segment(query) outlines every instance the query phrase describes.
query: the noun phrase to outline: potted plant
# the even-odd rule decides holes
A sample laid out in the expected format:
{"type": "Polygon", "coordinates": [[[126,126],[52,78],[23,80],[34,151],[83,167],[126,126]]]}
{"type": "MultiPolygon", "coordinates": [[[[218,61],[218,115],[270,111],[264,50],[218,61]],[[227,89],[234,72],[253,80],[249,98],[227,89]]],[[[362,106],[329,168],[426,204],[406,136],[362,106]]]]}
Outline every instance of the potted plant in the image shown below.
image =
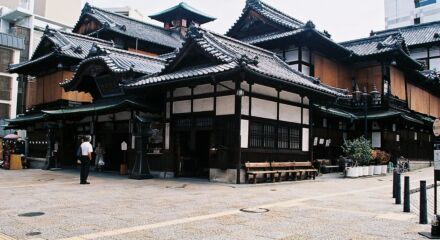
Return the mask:
{"type": "Polygon", "coordinates": [[[386,174],[388,169],[388,167],[387,163],[389,162],[391,155],[384,151],[378,150],[373,150],[372,154],[372,158],[377,162],[377,165],[375,169],[375,173],[373,174],[386,174]]]}
{"type": "Polygon", "coordinates": [[[344,141],[342,148],[345,156],[350,157],[353,161],[353,167],[346,169],[347,173],[347,177],[356,177],[361,176],[368,175],[369,171],[369,167],[364,167],[370,162],[371,158],[371,142],[363,137],[357,139],[344,141]]]}

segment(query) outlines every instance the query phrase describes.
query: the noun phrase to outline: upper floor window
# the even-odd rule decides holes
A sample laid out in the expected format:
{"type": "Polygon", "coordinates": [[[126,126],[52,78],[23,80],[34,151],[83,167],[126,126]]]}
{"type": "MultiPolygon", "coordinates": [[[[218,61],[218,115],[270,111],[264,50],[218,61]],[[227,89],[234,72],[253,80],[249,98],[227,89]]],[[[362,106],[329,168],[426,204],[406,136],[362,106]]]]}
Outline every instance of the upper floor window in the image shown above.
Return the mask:
{"type": "Polygon", "coordinates": [[[11,105],[7,104],[0,103],[0,119],[9,119],[10,117],[10,106],[11,105]]]}
{"type": "Polygon", "coordinates": [[[9,77],[4,76],[0,76],[0,100],[11,100],[11,78],[9,77]]]}
{"type": "Polygon", "coordinates": [[[429,5],[434,4],[438,1],[436,0],[415,0],[415,7],[417,8],[429,5]]]}
{"type": "Polygon", "coordinates": [[[20,7],[22,8],[29,9],[29,0],[20,0],[20,7]]]}
{"type": "Polygon", "coordinates": [[[13,63],[13,51],[9,49],[1,48],[0,49],[0,72],[7,72],[8,66],[13,63]]]}

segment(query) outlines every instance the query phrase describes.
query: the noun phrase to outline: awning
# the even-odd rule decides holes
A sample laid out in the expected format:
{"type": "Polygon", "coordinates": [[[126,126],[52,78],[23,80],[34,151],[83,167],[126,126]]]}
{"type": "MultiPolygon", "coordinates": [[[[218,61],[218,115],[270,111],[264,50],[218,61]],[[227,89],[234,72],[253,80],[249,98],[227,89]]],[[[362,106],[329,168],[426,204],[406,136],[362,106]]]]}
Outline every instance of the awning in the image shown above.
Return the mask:
{"type": "MultiPolygon", "coordinates": [[[[369,110],[367,114],[367,120],[376,120],[396,117],[400,117],[407,121],[423,125],[426,123],[430,123],[433,121],[431,118],[427,117],[417,114],[413,114],[399,111],[391,109],[384,110],[369,110]]],[[[316,104],[314,104],[314,108],[326,114],[334,116],[348,119],[353,120],[361,120],[365,119],[365,115],[358,111],[356,113],[352,113],[346,110],[341,109],[336,107],[327,107],[316,104]]]]}
{"type": "MultiPolygon", "coordinates": [[[[374,111],[370,110],[369,112],[368,110],[367,119],[370,120],[374,120],[388,118],[395,117],[400,115],[403,113],[393,110],[386,110],[374,111]]],[[[364,114],[359,114],[357,115],[359,119],[363,119],[364,118],[364,114]]]]}
{"type": "Polygon", "coordinates": [[[62,109],[54,110],[43,110],[44,113],[51,117],[55,117],[78,116],[85,116],[95,114],[105,114],[128,109],[134,110],[138,110],[153,111],[153,108],[151,107],[135,101],[126,99],[124,100],[113,100],[101,101],[85,105],[82,105],[78,107],[62,109]]]}
{"type": "Polygon", "coordinates": [[[320,111],[327,114],[348,119],[354,120],[358,119],[356,115],[341,109],[337,108],[333,108],[331,107],[327,108],[327,107],[315,104],[314,103],[314,107],[320,111]]]}
{"type": "Polygon", "coordinates": [[[35,113],[37,114],[19,115],[17,118],[13,119],[8,119],[5,121],[9,123],[8,126],[22,124],[45,120],[47,117],[47,115],[43,113],[35,113]]]}

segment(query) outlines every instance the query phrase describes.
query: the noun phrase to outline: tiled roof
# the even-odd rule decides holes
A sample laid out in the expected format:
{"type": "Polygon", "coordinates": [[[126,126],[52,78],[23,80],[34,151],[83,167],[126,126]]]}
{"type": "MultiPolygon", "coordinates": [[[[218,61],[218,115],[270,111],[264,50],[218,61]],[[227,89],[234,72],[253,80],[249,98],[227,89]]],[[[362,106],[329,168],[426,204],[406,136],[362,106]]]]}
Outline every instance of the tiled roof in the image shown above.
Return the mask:
{"type": "Polygon", "coordinates": [[[232,33],[241,21],[245,18],[248,11],[252,10],[260,14],[275,23],[285,28],[292,30],[302,27],[304,23],[282,12],[263,2],[259,0],[246,0],[246,5],[242,12],[241,16],[238,19],[230,29],[226,35],[230,36],[230,33],[232,33]]]}
{"type": "Polygon", "coordinates": [[[440,42],[440,21],[435,21],[437,22],[433,22],[415,25],[381,31],[374,32],[370,33],[374,36],[384,36],[399,33],[402,35],[405,40],[407,45],[411,46],[430,43],[440,42]]]}
{"type": "Polygon", "coordinates": [[[161,27],[150,24],[115,13],[86,4],[83,10],[79,21],[73,30],[76,32],[80,25],[83,17],[87,15],[99,21],[105,29],[127,36],[139,39],[147,42],[171,48],[179,48],[184,40],[178,32],[171,30],[167,30],[161,27]]]}
{"type": "MultiPolygon", "coordinates": [[[[152,77],[151,76],[143,77],[134,82],[125,84],[125,88],[135,88],[151,84],[177,80],[187,79],[196,76],[203,76],[241,68],[251,73],[290,84],[332,95],[345,96],[347,92],[345,90],[333,88],[320,83],[317,79],[303,74],[291,68],[280,59],[272,52],[253,46],[237,40],[196,27],[192,27],[189,31],[189,37],[188,41],[193,41],[204,52],[217,60],[217,64],[198,66],[170,72],[166,68],[162,73],[152,77]]],[[[185,46],[190,46],[186,43],[185,46]]]]}
{"type": "Polygon", "coordinates": [[[165,66],[166,62],[165,60],[140,54],[119,49],[100,45],[94,45],[90,51],[89,56],[78,65],[73,75],[72,79],[65,81],[59,84],[66,89],[72,90],[71,89],[79,79],[78,72],[86,65],[91,62],[98,61],[103,62],[109,69],[111,71],[115,73],[122,73],[131,71],[138,74],[143,75],[149,75],[160,72],[165,66]]]}
{"type": "Polygon", "coordinates": [[[201,24],[215,20],[216,18],[210,16],[192,7],[186,3],[182,2],[177,5],[162,11],[156,14],[148,16],[151,18],[162,22],[167,22],[173,20],[175,20],[176,15],[179,13],[180,17],[187,16],[193,19],[193,20],[197,20],[198,23],[201,24]]]}
{"type": "Polygon", "coordinates": [[[352,51],[356,54],[360,56],[366,56],[379,54],[393,51],[399,49],[403,49],[406,53],[410,53],[405,43],[405,39],[401,35],[397,33],[398,34],[386,35],[374,36],[366,38],[358,39],[341,43],[341,45],[352,51]]]}
{"type": "Polygon", "coordinates": [[[297,35],[306,31],[306,29],[302,28],[301,28],[289,31],[279,31],[271,33],[256,36],[252,36],[247,38],[241,39],[240,40],[249,44],[257,44],[274,40],[280,39],[297,35]]]}
{"type": "Polygon", "coordinates": [[[16,64],[10,66],[9,70],[12,72],[16,71],[22,67],[31,65],[32,64],[43,61],[52,56],[62,56],[74,58],[81,60],[88,56],[90,50],[95,42],[104,46],[112,46],[114,43],[105,40],[94,38],[88,36],[72,33],[46,28],[45,32],[39,45],[32,56],[30,61],[28,61],[16,64]],[[44,52],[43,48],[44,43],[46,40],[51,42],[53,44],[53,48],[50,53],[44,52]]]}

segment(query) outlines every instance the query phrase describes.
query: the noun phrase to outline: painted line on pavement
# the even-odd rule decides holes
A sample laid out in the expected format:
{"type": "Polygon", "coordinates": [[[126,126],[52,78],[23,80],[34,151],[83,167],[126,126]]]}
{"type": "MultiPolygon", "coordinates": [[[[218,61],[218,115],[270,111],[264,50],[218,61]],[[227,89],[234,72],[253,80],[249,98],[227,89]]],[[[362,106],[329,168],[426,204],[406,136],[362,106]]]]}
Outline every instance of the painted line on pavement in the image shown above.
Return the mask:
{"type": "MultiPolygon", "coordinates": [[[[154,229],[164,227],[188,223],[194,222],[202,220],[206,220],[213,219],[226,216],[236,215],[242,213],[239,209],[235,210],[232,210],[211,214],[192,217],[184,218],[156,223],[137,226],[93,233],[67,238],[59,239],[62,240],[86,240],[109,237],[124,234],[154,229]]],[[[296,206],[301,203],[312,200],[322,199],[353,194],[365,192],[369,192],[382,189],[391,188],[392,184],[388,184],[383,186],[351,191],[321,195],[319,196],[308,197],[285,201],[278,202],[270,204],[267,204],[255,207],[256,208],[286,208],[296,206]]],[[[415,182],[420,180],[414,180],[410,182],[415,182]]]]}

